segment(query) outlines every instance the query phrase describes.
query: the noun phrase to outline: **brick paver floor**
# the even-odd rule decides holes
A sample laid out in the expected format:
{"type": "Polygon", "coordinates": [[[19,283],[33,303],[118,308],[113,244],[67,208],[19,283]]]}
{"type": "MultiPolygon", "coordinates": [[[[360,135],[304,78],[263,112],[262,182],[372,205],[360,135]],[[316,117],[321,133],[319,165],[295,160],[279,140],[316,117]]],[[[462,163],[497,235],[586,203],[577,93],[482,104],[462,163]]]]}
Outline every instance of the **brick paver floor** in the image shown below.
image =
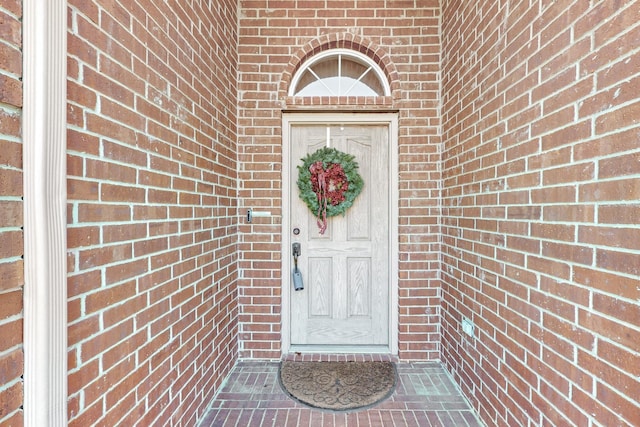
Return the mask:
{"type": "MultiPolygon", "coordinates": [[[[464,399],[442,366],[436,362],[404,362],[395,361],[399,378],[393,396],[373,407],[350,413],[325,411],[311,408],[292,399],[281,389],[278,380],[278,362],[260,361],[241,361],[235,366],[211,405],[200,427],[227,426],[317,427],[332,426],[364,426],[368,427],[383,426],[406,426],[427,427],[431,426],[476,427],[481,426],[468,402],[464,399]]],[[[287,357],[302,360],[390,360],[382,356],[305,356],[287,357]]]]}

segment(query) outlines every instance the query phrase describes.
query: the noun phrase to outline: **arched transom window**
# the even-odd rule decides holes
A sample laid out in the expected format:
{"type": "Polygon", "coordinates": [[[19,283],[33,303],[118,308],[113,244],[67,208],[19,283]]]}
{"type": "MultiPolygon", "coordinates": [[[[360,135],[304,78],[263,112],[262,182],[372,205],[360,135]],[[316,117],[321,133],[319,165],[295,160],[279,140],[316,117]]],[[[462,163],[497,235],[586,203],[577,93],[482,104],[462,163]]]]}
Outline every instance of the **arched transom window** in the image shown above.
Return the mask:
{"type": "Polygon", "coordinates": [[[295,76],[290,86],[289,95],[302,97],[321,96],[386,96],[390,94],[389,84],[382,71],[374,61],[362,53],[345,49],[334,49],[320,53],[304,63],[295,76]]]}

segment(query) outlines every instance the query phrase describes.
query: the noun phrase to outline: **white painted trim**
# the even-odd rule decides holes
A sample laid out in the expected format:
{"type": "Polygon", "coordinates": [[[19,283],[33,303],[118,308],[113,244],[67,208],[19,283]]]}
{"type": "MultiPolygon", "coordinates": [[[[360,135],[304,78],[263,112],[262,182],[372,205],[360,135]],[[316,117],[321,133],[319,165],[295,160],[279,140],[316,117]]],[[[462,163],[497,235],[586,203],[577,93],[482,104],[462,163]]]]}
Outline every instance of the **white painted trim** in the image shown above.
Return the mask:
{"type": "Polygon", "coordinates": [[[23,0],[23,149],[25,277],[24,294],[24,425],[28,427],[67,426],[67,329],[66,252],[66,66],[67,0],[23,0]]]}
{"type": "Polygon", "coordinates": [[[398,303],[399,299],[399,248],[398,233],[399,223],[398,200],[399,194],[398,167],[398,115],[394,113],[284,113],[282,128],[282,234],[281,239],[283,247],[282,258],[282,305],[281,309],[282,319],[282,354],[288,354],[291,348],[290,335],[291,331],[290,318],[290,303],[291,293],[290,272],[292,268],[290,253],[291,240],[289,212],[290,208],[290,143],[290,129],[293,124],[334,124],[385,124],[389,126],[390,192],[389,196],[390,216],[390,231],[389,235],[390,259],[389,258],[391,286],[389,304],[389,354],[398,355],[399,317],[398,303]]]}

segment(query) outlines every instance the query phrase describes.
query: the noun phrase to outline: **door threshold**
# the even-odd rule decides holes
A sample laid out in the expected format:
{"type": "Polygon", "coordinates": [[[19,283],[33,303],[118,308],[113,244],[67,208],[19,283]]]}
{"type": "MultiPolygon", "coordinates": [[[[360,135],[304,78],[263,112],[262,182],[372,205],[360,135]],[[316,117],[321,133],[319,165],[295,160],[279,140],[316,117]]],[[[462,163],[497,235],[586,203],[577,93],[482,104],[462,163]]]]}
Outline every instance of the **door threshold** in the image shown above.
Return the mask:
{"type": "Polygon", "coordinates": [[[365,362],[374,361],[391,362],[395,363],[399,361],[398,356],[387,353],[315,353],[311,352],[307,353],[299,352],[291,352],[282,356],[282,361],[294,361],[298,362],[302,361],[307,362],[347,362],[351,361],[358,362],[365,362]]]}
{"type": "Polygon", "coordinates": [[[342,354],[392,354],[392,353],[388,345],[292,345],[288,348],[290,353],[316,353],[321,354],[325,353],[342,354]]]}

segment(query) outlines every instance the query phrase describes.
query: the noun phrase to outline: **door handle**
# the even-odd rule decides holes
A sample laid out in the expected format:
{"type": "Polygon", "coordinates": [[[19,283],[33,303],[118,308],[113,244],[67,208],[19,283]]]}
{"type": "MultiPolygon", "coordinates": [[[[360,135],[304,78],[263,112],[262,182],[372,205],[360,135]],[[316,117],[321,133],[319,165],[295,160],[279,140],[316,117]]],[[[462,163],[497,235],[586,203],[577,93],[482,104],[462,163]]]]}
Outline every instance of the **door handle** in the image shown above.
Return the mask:
{"type": "Polygon", "coordinates": [[[304,287],[302,278],[302,274],[298,268],[298,258],[301,254],[301,244],[297,242],[292,244],[292,250],[294,261],[294,269],[292,275],[294,287],[296,291],[302,290],[304,287]]]}

